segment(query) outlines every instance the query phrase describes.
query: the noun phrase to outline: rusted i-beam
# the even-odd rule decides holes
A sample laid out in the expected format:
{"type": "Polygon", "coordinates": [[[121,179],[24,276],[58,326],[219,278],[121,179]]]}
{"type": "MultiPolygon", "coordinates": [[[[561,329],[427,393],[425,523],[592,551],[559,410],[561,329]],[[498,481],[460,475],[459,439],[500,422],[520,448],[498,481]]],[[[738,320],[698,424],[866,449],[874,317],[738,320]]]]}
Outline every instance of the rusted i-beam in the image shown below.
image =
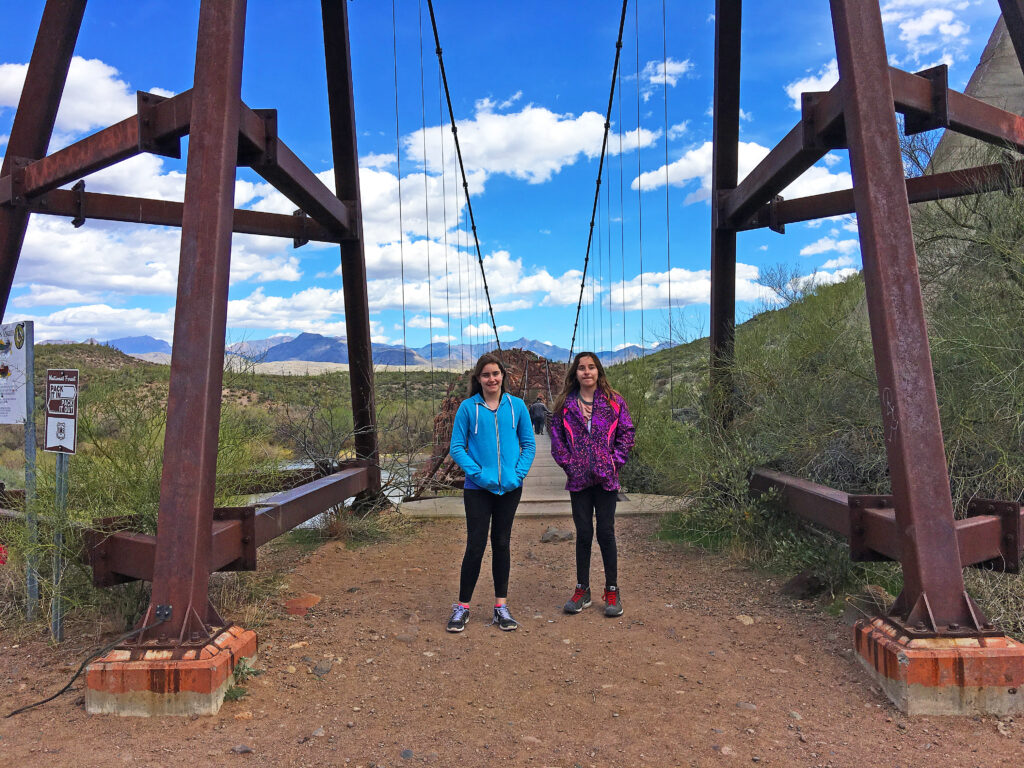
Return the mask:
{"type": "Polygon", "coordinates": [[[740,72],[741,0],[716,0],[715,51],[715,72],[713,118],[711,284],[710,308],[711,378],[712,402],[719,407],[718,418],[726,422],[731,419],[732,369],[734,354],[735,320],[736,232],[722,220],[720,210],[722,197],[737,186],[740,109],[740,72]]]}
{"type": "MultiPolygon", "coordinates": [[[[44,156],[51,137],[86,4],[86,0],[47,0],[8,141],[3,163],[0,167],[0,177],[9,176],[15,168],[44,156]]],[[[28,210],[0,205],[0,317],[4,316],[30,215],[28,210]]]]}
{"type": "MultiPolygon", "coordinates": [[[[777,200],[773,208],[770,201],[831,149],[848,147],[844,132],[842,95],[838,84],[827,92],[818,94],[804,93],[802,119],[734,189],[720,192],[719,222],[740,229],[771,226],[778,227],[792,221],[783,211],[795,204],[809,207],[815,204],[806,198],[787,201],[777,200]]],[[[948,127],[959,133],[1015,150],[1024,150],[1024,118],[946,87],[945,65],[930,70],[931,78],[889,67],[894,109],[907,116],[906,129],[909,133],[948,127]]]]}
{"type": "Polygon", "coordinates": [[[208,637],[210,625],[222,623],[209,607],[208,595],[210,539],[219,432],[236,162],[239,138],[239,115],[246,0],[204,0],[200,12],[193,97],[193,114],[188,155],[179,270],[152,596],[143,625],[169,612],[171,617],[155,631],[155,637],[195,643],[208,637]]]}
{"type": "MultiPolygon", "coordinates": [[[[305,483],[296,488],[276,494],[262,502],[248,507],[236,508],[239,514],[231,514],[231,510],[214,510],[210,534],[211,542],[207,572],[223,570],[250,570],[255,568],[256,551],[258,547],[332,507],[343,505],[345,500],[369,489],[370,471],[364,466],[345,468],[330,476],[305,483]]],[[[87,534],[88,558],[93,568],[93,581],[99,587],[137,579],[150,580],[154,579],[154,557],[156,542],[154,536],[128,532],[106,533],[93,530],[87,534]]]]}
{"type": "MultiPolygon", "coordinates": [[[[992,191],[1007,191],[1024,184],[1024,161],[1019,160],[908,178],[905,182],[909,203],[918,203],[935,201],[992,191]]],[[[757,214],[746,222],[740,229],[750,229],[772,226],[778,227],[787,224],[852,213],[856,212],[853,189],[790,199],[779,199],[761,207],[757,214]]]]}
{"type": "MultiPolygon", "coordinates": [[[[183,215],[183,203],[173,201],[98,193],[80,190],[59,189],[25,201],[24,208],[29,211],[77,218],[116,221],[139,224],[181,227],[183,215]]],[[[309,217],[270,213],[248,209],[235,209],[233,213],[233,231],[239,233],[288,238],[298,241],[340,243],[346,235],[337,229],[329,230],[309,217]]],[[[4,195],[0,178],[0,207],[3,203],[4,195]]]]}
{"type": "MultiPolygon", "coordinates": [[[[358,167],[358,158],[347,7],[347,0],[322,0],[322,8],[328,95],[337,197],[347,203],[354,212],[352,237],[341,242],[341,262],[349,358],[351,377],[350,388],[354,423],[357,427],[354,439],[357,458],[368,461],[374,472],[379,465],[373,366],[365,257],[364,253],[358,167]]],[[[372,487],[379,488],[378,476],[372,487]]]]}
{"type": "Polygon", "coordinates": [[[965,592],[954,525],[952,502],[905,182],[879,4],[860,0],[832,0],[831,6],[858,223],[870,325],[887,455],[899,533],[904,586],[894,611],[911,626],[923,621],[933,630],[975,626],[978,616],[965,592]]]}
{"type": "MultiPolygon", "coordinates": [[[[758,468],[751,473],[750,488],[756,495],[775,490],[782,504],[788,511],[809,522],[838,534],[850,542],[852,558],[856,560],[901,559],[901,538],[891,496],[854,495],[810,481],[765,468],[758,468]]],[[[968,516],[953,521],[962,566],[979,566],[1011,573],[1020,572],[1021,545],[1024,540],[1024,508],[1018,503],[975,498],[967,504],[968,516]]]]}

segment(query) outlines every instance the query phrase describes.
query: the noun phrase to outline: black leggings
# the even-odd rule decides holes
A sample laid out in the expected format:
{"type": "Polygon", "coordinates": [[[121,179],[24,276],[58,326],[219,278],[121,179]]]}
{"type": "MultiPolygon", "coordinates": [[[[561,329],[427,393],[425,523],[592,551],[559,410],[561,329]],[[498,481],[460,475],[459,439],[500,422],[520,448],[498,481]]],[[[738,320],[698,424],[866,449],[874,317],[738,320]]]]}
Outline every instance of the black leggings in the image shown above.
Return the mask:
{"type": "Polygon", "coordinates": [[[579,491],[570,492],[572,513],[576,531],[576,550],[577,582],[585,587],[589,587],[589,579],[592,544],[594,533],[594,518],[596,513],[596,532],[604,566],[606,586],[617,586],[617,550],[614,527],[614,518],[618,492],[605,490],[598,484],[579,491]]]}
{"type": "Polygon", "coordinates": [[[464,502],[467,524],[467,544],[461,569],[459,602],[469,603],[479,576],[489,528],[492,548],[492,572],[496,598],[507,598],[510,567],[510,542],[511,530],[515,514],[522,492],[522,487],[502,495],[497,495],[485,490],[477,489],[464,489],[464,502]]]}

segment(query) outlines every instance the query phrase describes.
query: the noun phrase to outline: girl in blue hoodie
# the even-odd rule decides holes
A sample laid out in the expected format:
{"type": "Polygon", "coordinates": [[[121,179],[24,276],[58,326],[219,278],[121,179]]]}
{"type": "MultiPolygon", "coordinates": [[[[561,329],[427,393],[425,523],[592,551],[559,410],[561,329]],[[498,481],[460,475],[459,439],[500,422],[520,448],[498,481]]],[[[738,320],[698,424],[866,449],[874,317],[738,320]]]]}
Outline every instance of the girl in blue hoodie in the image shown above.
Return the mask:
{"type": "Polygon", "coordinates": [[[510,537],[513,520],[522,492],[522,483],[533,461],[536,447],[529,412],[523,400],[506,393],[506,370],[499,357],[485,353],[477,362],[471,376],[469,397],[461,403],[455,417],[450,446],[450,456],[465,471],[464,500],[467,523],[467,543],[461,570],[459,597],[446,628],[450,632],[463,632],[469,617],[468,607],[478,578],[490,528],[492,552],[492,572],[496,598],[492,622],[504,631],[516,630],[518,625],[509,612],[507,598],[510,563],[510,537]]]}

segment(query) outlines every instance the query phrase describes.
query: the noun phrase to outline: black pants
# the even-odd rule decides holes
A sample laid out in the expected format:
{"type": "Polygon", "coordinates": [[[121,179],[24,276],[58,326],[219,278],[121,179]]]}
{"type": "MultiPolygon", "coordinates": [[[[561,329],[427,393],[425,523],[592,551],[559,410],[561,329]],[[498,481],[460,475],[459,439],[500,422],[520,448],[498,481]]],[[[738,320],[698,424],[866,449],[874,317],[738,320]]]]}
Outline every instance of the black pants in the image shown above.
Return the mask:
{"type": "Polygon", "coordinates": [[[492,573],[496,598],[507,598],[510,567],[510,542],[511,530],[515,514],[522,492],[522,487],[501,496],[479,489],[464,489],[464,502],[467,524],[467,543],[461,569],[459,601],[463,603],[470,602],[478,578],[487,541],[489,527],[492,551],[492,573]]]}
{"type": "Polygon", "coordinates": [[[604,490],[599,484],[579,491],[570,492],[572,513],[576,531],[576,549],[577,583],[589,587],[589,579],[592,544],[594,533],[594,518],[596,514],[596,532],[604,566],[606,586],[617,586],[617,550],[614,527],[614,518],[618,492],[604,490]]]}
{"type": "Polygon", "coordinates": [[[535,434],[543,434],[543,429],[545,420],[542,416],[541,418],[533,418],[532,421],[535,432],[535,434]]]}

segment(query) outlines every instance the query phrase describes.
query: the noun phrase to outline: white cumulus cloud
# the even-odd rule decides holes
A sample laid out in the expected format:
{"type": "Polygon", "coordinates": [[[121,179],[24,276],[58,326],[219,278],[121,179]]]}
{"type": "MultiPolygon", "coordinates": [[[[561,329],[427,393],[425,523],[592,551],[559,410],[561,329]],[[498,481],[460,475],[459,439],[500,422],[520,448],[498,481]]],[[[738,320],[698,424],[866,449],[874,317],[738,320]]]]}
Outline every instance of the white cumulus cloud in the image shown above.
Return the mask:
{"type": "Polygon", "coordinates": [[[839,80],[838,64],[836,59],[833,59],[821,67],[817,74],[811,74],[791,82],[784,86],[785,91],[792,101],[792,105],[796,110],[801,110],[801,94],[805,92],[817,92],[830,90],[839,80]]]}

